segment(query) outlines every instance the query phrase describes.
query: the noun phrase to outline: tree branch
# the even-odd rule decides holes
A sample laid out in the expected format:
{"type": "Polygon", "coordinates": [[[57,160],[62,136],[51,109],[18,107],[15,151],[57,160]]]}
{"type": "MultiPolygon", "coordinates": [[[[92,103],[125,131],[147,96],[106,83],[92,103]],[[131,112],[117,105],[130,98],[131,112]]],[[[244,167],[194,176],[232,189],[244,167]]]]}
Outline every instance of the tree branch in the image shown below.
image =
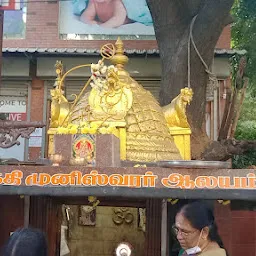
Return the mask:
{"type": "Polygon", "coordinates": [[[194,1],[188,0],[179,0],[181,1],[176,1],[176,4],[179,5],[180,11],[178,12],[185,14],[183,13],[187,13],[189,19],[190,19],[199,13],[200,11],[203,7],[205,3],[205,0],[192,0],[194,1]]]}
{"type": "Polygon", "coordinates": [[[196,21],[194,27],[193,31],[194,39],[199,50],[206,62],[208,66],[210,65],[213,57],[213,51],[221,33],[224,27],[226,26],[228,17],[230,16],[230,10],[233,4],[234,0],[204,0],[204,4],[203,8],[201,8],[196,21]],[[204,39],[202,43],[202,34],[204,39]],[[209,57],[209,54],[212,54],[212,57],[209,57]],[[209,44],[205,45],[205,43],[206,42],[209,44]]]}
{"type": "Polygon", "coordinates": [[[256,150],[256,140],[252,140],[252,141],[248,140],[244,140],[240,141],[233,139],[229,139],[218,142],[220,141],[215,141],[211,143],[208,147],[203,153],[201,157],[204,160],[222,161],[226,161],[230,159],[233,155],[241,155],[251,150],[256,150]]]}
{"type": "Polygon", "coordinates": [[[191,20],[199,11],[203,6],[205,0],[163,0],[159,1],[153,0],[146,0],[152,16],[155,30],[156,32],[157,39],[160,32],[167,34],[166,33],[167,30],[173,30],[179,23],[179,25],[183,24],[184,26],[188,26],[191,20]]]}
{"type": "Polygon", "coordinates": [[[183,17],[179,15],[180,6],[180,2],[179,1],[167,0],[155,1],[157,0],[147,0],[147,3],[151,13],[153,19],[154,25],[158,27],[170,23],[176,23],[177,19],[183,17]],[[161,13],[163,15],[158,15],[161,13]]]}

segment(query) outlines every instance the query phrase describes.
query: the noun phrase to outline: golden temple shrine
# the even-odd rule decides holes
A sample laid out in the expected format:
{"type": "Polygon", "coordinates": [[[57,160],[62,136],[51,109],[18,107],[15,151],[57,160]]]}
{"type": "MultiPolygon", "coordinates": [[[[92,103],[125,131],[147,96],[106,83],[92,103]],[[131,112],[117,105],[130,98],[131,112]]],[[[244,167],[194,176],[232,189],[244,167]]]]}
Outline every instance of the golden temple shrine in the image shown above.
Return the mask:
{"type": "Polygon", "coordinates": [[[52,101],[51,106],[51,114],[50,127],[48,131],[49,137],[49,155],[54,155],[53,135],[58,134],[113,134],[120,139],[120,159],[125,160],[141,162],[152,162],[168,160],[190,160],[190,136],[191,132],[186,115],[186,107],[192,99],[193,94],[192,89],[188,88],[182,89],[180,94],[167,106],[161,107],[153,95],[132,78],[125,69],[125,65],[128,61],[128,57],[124,55],[124,46],[122,41],[118,39],[115,44],[107,44],[102,47],[101,52],[102,59],[95,64],[87,64],[75,67],[65,73],[63,71],[63,66],[61,62],[56,62],[56,70],[57,76],[55,84],[55,88],[51,90],[52,101]],[[68,74],[76,69],[87,67],[91,68],[91,76],[78,96],[74,94],[74,101],[70,103],[65,96],[65,90],[64,81],[68,74]],[[86,92],[88,86],[92,87],[90,91],[86,92]],[[109,60],[110,66],[104,63],[109,60]]]}

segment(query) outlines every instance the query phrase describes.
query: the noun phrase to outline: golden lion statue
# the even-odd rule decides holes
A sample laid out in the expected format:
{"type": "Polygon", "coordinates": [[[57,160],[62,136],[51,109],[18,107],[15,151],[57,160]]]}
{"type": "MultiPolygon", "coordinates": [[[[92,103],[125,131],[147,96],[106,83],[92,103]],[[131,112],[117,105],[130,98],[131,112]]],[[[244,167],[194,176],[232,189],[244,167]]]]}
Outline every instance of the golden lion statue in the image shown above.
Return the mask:
{"type": "Polygon", "coordinates": [[[163,107],[163,112],[169,128],[172,127],[190,128],[190,126],[187,120],[186,111],[186,106],[192,101],[193,93],[192,89],[187,87],[183,89],[181,89],[181,93],[175,98],[173,99],[171,103],[163,107]]]}

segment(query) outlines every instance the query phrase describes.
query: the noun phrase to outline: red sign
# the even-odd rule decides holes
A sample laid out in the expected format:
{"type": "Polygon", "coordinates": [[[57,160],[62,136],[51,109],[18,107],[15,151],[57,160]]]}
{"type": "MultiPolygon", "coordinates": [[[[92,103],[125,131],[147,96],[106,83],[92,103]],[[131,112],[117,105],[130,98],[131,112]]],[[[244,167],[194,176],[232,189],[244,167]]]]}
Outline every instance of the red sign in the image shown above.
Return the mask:
{"type": "Polygon", "coordinates": [[[0,113],[2,115],[4,115],[4,120],[13,121],[27,121],[27,113],[0,113]]]}
{"type": "Polygon", "coordinates": [[[13,121],[26,121],[27,119],[27,114],[25,113],[0,113],[2,115],[4,115],[4,120],[13,121]]]}
{"type": "Polygon", "coordinates": [[[27,119],[27,114],[25,113],[7,113],[6,115],[7,120],[12,121],[26,121],[27,119]]]}
{"type": "Polygon", "coordinates": [[[20,10],[21,8],[21,1],[11,0],[0,0],[0,10],[20,10]]]}

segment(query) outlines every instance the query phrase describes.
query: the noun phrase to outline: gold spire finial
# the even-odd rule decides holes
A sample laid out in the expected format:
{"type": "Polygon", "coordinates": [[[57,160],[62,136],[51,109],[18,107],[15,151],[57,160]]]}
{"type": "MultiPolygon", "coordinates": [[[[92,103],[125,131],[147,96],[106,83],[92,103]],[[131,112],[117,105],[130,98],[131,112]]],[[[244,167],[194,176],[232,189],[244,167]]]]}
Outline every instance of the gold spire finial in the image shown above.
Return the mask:
{"type": "Polygon", "coordinates": [[[116,54],[112,57],[111,62],[117,66],[119,68],[123,68],[124,64],[126,64],[128,62],[128,58],[125,54],[124,56],[124,46],[123,42],[120,38],[119,36],[115,44],[116,48],[116,54]]]}
{"type": "Polygon", "coordinates": [[[124,46],[123,42],[119,36],[115,44],[116,46],[116,53],[119,54],[124,54],[124,46]]]}

